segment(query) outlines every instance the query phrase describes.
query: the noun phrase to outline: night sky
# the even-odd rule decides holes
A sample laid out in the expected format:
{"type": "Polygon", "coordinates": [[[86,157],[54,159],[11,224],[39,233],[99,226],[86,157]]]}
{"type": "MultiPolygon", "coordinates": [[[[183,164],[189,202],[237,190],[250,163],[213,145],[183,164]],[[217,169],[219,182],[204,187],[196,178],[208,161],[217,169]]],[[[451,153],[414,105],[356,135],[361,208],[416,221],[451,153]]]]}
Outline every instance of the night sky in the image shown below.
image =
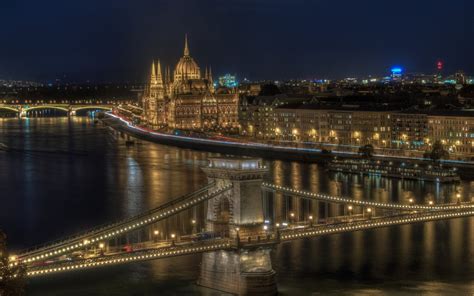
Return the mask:
{"type": "Polygon", "coordinates": [[[135,1],[113,0],[50,1],[46,0],[1,0],[0,5],[1,42],[0,47],[0,79],[21,79],[47,82],[62,77],[69,82],[144,81],[152,59],[160,58],[164,64],[174,66],[182,53],[184,34],[188,32],[191,53],[202,69],[211,64],[215,76],[228,72],[237,74],[238,78],[261,79],[313,78],[339,78],[372,74],[377,75],[385,74],[392,65],[401,65],[409,72],[433,72],[437,58],[444,60],[447,73],[460,69],[474,75],[474,0],[399,0],[395,1],[369,0],[212,0],[135,1]]]}

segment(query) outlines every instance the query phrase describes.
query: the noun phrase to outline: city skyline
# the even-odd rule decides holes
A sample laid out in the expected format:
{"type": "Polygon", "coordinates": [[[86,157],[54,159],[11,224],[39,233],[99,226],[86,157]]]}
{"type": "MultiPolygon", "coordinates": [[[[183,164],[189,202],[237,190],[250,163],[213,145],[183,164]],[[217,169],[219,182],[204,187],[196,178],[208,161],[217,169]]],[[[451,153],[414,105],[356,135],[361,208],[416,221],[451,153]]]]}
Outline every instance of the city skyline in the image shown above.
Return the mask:
{"type": "Polygon", "coordinates": [[[474,42],[468,38],[474,29],[467,14],[472,4],[462,0],[447,6],[440,1],[419,1],[413,4],[408,1],[400,1],[395,4],[351,3],[344,1],[332,3],[298,1],[290,4],[283,1],[243,1],[228,1],[224,3],[213,1],[181,1],[170,3],[144,1],[135,5],[127,1],[115,1],[113,6],[107,1],[92,5],[86,1],[74,4],[54,1],[39,4],[28,1],[2,4],[2,21],[7,29],[7,42],[0,50],[0,78],[51,81],[59,77],[71,81],[145,81],[147,76],[143,69],[151,59],[159,57],[164,64],[173,64],[182,45],[182,35],[189,33],[191,46],[200,64],[212,66],[215,74],[236,73],[240,79],[247,78],[251,80],[305,78],[329,78],[334,79],[352,76],[385,75],[393,65],[401,65],[409,72],[433,73],[436,69],[436,60],[444,60],[446,73],[462,70],[468,73],[474,72],[474,61],[469,55],[474,42]],[[341,4],[348,9],[341,10],[341,4]]]}

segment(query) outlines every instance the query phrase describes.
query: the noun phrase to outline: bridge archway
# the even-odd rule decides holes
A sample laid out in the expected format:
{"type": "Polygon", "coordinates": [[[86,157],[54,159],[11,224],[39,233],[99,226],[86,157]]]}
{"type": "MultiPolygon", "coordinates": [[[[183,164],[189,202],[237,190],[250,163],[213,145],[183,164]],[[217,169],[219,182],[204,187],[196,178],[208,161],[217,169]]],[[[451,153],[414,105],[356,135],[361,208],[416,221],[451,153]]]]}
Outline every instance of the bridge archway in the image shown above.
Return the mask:
{"type": "Polygon", "coordinates": [[[111,107],[99,106],[82,106],[84,107],[73,108],[72,113],[73,115],[80,116],[85,116],[92,115],[96,112],[101,111],[111,111],[112,108],[111,107]]]}
{"type": "Polygon", "coordinates": [[[20,110],[17,109],[12,107],[6,106],[0,106],[0,118],[11,117],[15,117],[19,115],[20,111],[20,110]]]}
{"type": "Polygon", "coordinates": [[[69,115],[69,109],[65,108],[66,107],[52,106],[35,106],[28,108],[24,109],[22,113],[27,117],[54,117],[65,116],[69,115]]]}
{"type": "Polygon", "coordinates": [[[227,195],[223,195],[217,199],[213,205],[214,206],[213,217],[213,231],[217,234],[223,237],[229,237],[230,233],[230,226],[233,222],[233,202],[231,198],[227,195]]]}

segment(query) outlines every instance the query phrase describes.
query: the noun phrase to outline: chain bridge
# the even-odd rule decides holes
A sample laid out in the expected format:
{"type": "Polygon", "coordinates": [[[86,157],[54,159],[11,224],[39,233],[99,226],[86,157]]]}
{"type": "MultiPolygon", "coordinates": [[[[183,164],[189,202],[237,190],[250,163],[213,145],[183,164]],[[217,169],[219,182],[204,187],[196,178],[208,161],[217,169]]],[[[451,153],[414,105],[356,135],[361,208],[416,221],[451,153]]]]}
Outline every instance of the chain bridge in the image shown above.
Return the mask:
{"type": "Polygon", "coordinates": [[[474,203],[437,204],[389,203],[360,200],[305,191],[263,182],[264,175],[268,172],[261,159],[219,157],[210,159],[208,165],[202,168],[208,178],[208,184],[197,190],[142,214],[88,230],[70,237],[18,252],[10,258],[10,266],[22,264],[26,266],[28,277],[39,277],[69,272],[76,272],[113,265],[194,254],[202,254],[201,270],[198,282],[202,286],[239,295],[273,295],[277,294],[276,273],[272,266],[269,252],[279,244],[299,239],[399,225],[474,216],[474,203]],[[265,195],[276,193],[295,198],[335,205],[344,209],[338,215],[321,219],[311,216],[303,221],[271,221],[265,214],[265,195]],[[160,239],[155,224],[181,212],[190,210],[203,203],[206,209],[206,222],[204,231],[197,231],[194,226],[192,233],[171,234],[167,239],[160,239]],[[135,233],[135,241],[129,237],[135,233]],[[126,244],[122,243],[126,236],[126,244]]]}

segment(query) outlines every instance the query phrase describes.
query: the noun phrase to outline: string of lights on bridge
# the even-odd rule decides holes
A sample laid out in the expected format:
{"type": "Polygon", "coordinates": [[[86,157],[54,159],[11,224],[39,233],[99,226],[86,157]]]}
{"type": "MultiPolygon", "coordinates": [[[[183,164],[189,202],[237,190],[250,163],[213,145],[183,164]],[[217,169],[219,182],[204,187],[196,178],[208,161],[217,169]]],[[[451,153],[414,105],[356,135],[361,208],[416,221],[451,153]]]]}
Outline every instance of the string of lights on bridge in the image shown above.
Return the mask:
{"type": "Polygon", "coordinates": [[[87,262],[75,264],[67,264],[66,266],[52,267],[48,266],[27,272],[27,276],[33,276],[42,275],[55,272],[73,271],[74,270],[101,266],[128,262],[149,260],[182,255],[193,254],[217,250],[230,249],[232,246],[228,240],[215,242],[202,246],[183,247],[179,248],[174,247],[174,249],[167,248],[142,251],[142,253],[149,253],[147,254],[132,254],[134,255],[127,254],[126,257],[122,256],[122,258],[114,258],[92,262],[87,262]]]}
{"type": "MultiPolygon", "coordinates": [[[[201,242],[199,246],[195,243],[191,246],[182,246],[178,247],[174,246],[157,249],[150,249],[139,251],[134,254],[125,253],[125,254],[114,255],[109,258],[93,258],[90,262],[74,263],[62,263],[58,266],[54,267],[54,265],[37,267],[29,270],[27,276],[35,276],[44,275],[57,272],[66,272],[123,263],[149,260],[200,253],[221,250],[227,250],[235,247],[233,240],[227,239],[220,239],[209,242],[201,242]]],[[[474,215],[474,210],[466,211],[455,211],[447,213],[429,212],[414,214],[409,214],[402,217],[398,216],[371,220],[345,222],[345,225],[325,225],[316,230],[312,226],[303,230],[299,229],[286,230],[280,236],[280,241],[288,241],[316,236],[356,231],[398,225],[447,219],[465,217],[474,215]]],[[[275,239],[275,243],[279,243],[275,239]]]]}
{"type": "MultiPolygon", "coordinates": [[[[389,226],[422,222],[453,218],[466,217],[474,215],[474,211],[463,211],[461,212],[456,212],[440,214],[431,212],[422,214],[418,214],[418,217],[407,217],[399,218],[401,217],[382,218],[379,220],[367,220],[355,222],[361,224],[352,226],[343,225],[339,226],[330,226],[326,228],[318,230],[302,230],[292,231],[297,233],[281,234],[281,240],[290,240],[326,234],[331,234],[351,231],[355,231],[372,228],[376,228],[389,226]],[[395,219],[392,221],[389,219],[395,219]]],[[[414,213],[409,215],[415,215],[414,213]]]]}
{"type": "MultiPolygon", "coordinates": [[[[262,188],[297,196],[313,199],[328,201],[330,202],[345,203],[353,205],[378,208],[384,208],[404,210],[441,210],[460,209],[473,208],[474,204],[456,204],[434,205],[433,201],[429,201],[429,205],[416,205],[406,204],[386,203],[382,203],[378,202],[357,200],[341,197],[333,196],[306,191],[294,189],[290,187],[285,187],[269,183],[263,183],[262,188]]],[[[413,203],[413,200],[409,201],[413,203]]]]}
{"type": "Polygon", "coordinates": [[[74,238],[70,240],[64,241],[58,244],[41,248],[31,252],[34,256],[27,253],[19,254],[18,257],[23,263],[30,263],[66,253],[89,245],[93,243],[97,243],[105,239],[109,239],[119,235],[121,235],[138,228],[153,223],[155,223],[165,218],[194,206],[199,203],[214,197],[232,188],[231,184],[217,189],[211,192],[193,197],[193,195],[188,199],[182,201],[182,205],[176,206],[170,209],[166,208],[150,216],[140,216],[127,222],[127,225],[112,226],[108,228],[99,230],[101,234],[91,234],[81,237],[82,241],[78,242],[79,238],[74,238]]]}

